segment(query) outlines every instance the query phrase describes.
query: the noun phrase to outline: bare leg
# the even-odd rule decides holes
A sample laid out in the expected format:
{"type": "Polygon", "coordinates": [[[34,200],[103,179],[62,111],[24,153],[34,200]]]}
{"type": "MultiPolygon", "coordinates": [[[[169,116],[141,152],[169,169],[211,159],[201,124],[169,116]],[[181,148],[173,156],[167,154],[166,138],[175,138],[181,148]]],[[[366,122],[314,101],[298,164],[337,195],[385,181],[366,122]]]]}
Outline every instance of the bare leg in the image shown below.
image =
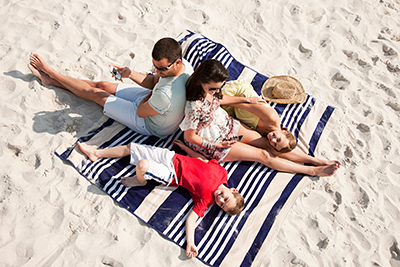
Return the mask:
{"type": "Polygon", "coordinates": [[[241,143],[237,143],[232,146],[231,150],[227,156],[225,157],[224,162],[241,160],[246,161],[255,161],[261,163],[270,168],[280,171],[294,173],[303,173],[312,176],[320,176],[320,177],[333,175],[341,165],[336,162],[330,165],[318,166],[308,166],[300,164],[281,158],[276,157],[272,157],[267,151],[245,144],[241,143]]]}
{"type": "Polygon", "coordinates": [[[269,149],[269,150],[273,149],[270,145],[268,139],[266,138],[256,131],[245,125],[241,123],[238,133],[238,135],[242,135],[244,136],[241,142],[242,143],[248,144],[253,146],[256,147],[264,149],[269,149]]]}
{"type": "Polygon", "coordinates": [[[57,81],[51,78],[45,73],[44,72],[37,69],[33,66],[30,64],[28,64],[28,67],[34,75],[38,77],[41,81],[44,86],[50,85],[65,89],[62,84],[61,84],[57,81]]]}
{"type": "Polygon", "coordinates": [[[92,146],[90,146],[84,143],[81,143],[77,142],[78,145],[82,152],[86,154],[89,158],[91,161],[95,161],[100,158],[118,158],[130,155],[130,144],[126,145],[102,149],[98,149],[92,146]]]}
{"type": "Polygon", "coordinates": [[[30,62],[29,67],[33,74],[40,78],[44,85],[52,85],[60,87],[66,89],[70,91],[79,97],[84,99],[94,101],[103,107],[106,100],[110,94],[114,94],[117,86],[117,83],[97,82],[86,81],[65,76],[61,74],[51,67],[43,58],[36,54],[32,54],[30,58],[30,62]]]}
{"type": "Polygon", "coordinates": [[[128,177],[122,177],[121,179],[121,183],[125,186],[129,187],[144,186],[147,184],[147,180],[144,177],[144,175],[147,171],[149,167],[149,163],[148,160],[144,159],[138,162],[136,166],[136,176],[128,177]]]}

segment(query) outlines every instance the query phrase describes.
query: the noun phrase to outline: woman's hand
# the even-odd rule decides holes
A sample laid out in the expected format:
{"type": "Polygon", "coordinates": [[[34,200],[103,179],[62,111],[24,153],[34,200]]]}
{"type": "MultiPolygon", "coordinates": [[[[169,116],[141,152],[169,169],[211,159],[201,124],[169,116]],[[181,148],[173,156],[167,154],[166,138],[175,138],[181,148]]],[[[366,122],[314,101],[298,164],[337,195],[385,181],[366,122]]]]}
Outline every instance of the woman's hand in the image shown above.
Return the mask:
{"type": "Polygon", "coordinates": [[[215,148],[228,148],[232,147],[236,142],[237,144],[237,141],[222,141],[224,142],[216,143],[215,144],[215,148]]]}

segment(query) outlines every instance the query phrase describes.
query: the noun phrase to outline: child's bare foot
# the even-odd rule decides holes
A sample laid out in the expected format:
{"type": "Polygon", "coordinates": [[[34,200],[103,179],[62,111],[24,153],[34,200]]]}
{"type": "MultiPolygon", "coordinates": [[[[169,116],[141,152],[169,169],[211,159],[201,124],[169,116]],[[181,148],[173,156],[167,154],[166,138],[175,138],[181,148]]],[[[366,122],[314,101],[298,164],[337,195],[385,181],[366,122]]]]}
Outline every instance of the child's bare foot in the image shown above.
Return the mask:
{"type": "Polygon", "coordinates": [[[130,177],[123,177],[121,178],[121,182],[124,186],[128,187],[132,187],[145,186],[147,183],[147,181],[141,182],[138,181],[137,176],[132,176],[130,177]]]}
{"type": "Polygon", "coordinates": [[[91,146],[87,145],[83,143],[77,142],[77,144],[83,153],[87,155],[91,161],[95,161],[100,158],[96,155],[96,153],[97,149],[91,146]]]}
{"type": "Polygon", "coordinates": [[[325,177],[326,176],[330,176],[334,174],[340,167],[341,166],[340,162],[336,161],[335,160],[332,164],[328,165],[321,166],[315,167],[315,176],[325,177]]]}

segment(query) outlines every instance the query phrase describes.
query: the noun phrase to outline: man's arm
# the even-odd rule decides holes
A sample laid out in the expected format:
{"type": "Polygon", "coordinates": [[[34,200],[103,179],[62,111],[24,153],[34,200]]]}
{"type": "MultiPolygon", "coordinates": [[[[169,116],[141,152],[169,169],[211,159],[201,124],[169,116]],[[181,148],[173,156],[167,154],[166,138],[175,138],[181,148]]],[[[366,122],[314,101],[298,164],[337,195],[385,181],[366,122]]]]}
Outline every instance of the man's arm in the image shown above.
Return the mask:
{"type": "Polygon", "coordinates": [[[148,102],[152,94],[152,90],[140,103],[138,107],[137,112],[138,116],[142,118],[152,116],[159,114],[157,111],[152,108],[148,102]]]}
{"type": "Polygon", "coordinates": [[[195,228],[195,224],[197,220],[200,217],[192,210],[191,210],[186,220],[186,238],[187,242],[186,251],[186,255],[191,258],[196,257],[198,253],[197,247],[196,247],[194,238],[195,228]]]}
{"type": "Polygon", "coordinates": [[[153,89],[160,77],[158,74],[153,75],[151,74],[147,74],[139,73],[135,71],[131,71],[129,78],[136,83],[141,86],[148,89],[153,89]]]}
{"type": "Polygon", "coordinates": [[[114,66],[121,75],[122,78],[129,78],[134,82],[139,85],[145,88],[150,89],[152,90],[157,82],[158,82],[160,77],[158,74],[152,75],[154,74],[148,74],[140,73],[136,71],[130,69],[130,68],[115,64],[110,65],[114,66]]]}

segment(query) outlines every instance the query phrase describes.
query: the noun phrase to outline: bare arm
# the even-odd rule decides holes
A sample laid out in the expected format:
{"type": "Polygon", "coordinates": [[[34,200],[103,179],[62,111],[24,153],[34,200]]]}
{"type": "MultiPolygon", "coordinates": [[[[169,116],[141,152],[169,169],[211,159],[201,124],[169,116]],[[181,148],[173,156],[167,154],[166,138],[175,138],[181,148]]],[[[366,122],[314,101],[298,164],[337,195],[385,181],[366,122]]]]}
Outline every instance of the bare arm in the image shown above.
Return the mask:
{"type": "MultiPolygon", "coordinates": [[[[184,132],[184,136],[185,140],[191,143],[201,146],[204,138],[196,134],[196,130],[192,129],[189,129],[184,132]]],[[[224,141],[219,143],[215,143],[214,142],[215,148],[228,148],[230,147],[238,141],[224,141]]]]}
{"type": "Polygon", "coordinates": [[[233,106],[233,105],[241,103],[246,104],[258,104],[267,103],[262,98],[258,97],[243,97],[235,96],[223,95],[223,97],[220,101],[220,105],[222,105],[233,106]]]}
{"type": "Polygon", "coordinates": [[[174,140],[173,143],[173,145],[177,145],[178,146],[187,153],[189,157],[196,158],[201,160],[207,163],[208,161],[208,159],[206,158],[201,154],[193,150],[184,144],[182,141],[178,140],[174,140]]]}
{"type": "Polygon", "coordinates": [[[138,106],[137,112],[138,116],[142,118],[152,116],[159,114],[159,113],[150,106],[149,102],[148,102],[152,94],[152,91],[144,98],[143,99],[138,106]]]}
{"type": "Polygon", "coordinates": [[[158,74],[154,75],[150,74],[146,74],[140,73],[130,69],[131,68],[121,66],[116,64],[114,64],[110,65],[116,67],[118,72],[120,73],[122,78],[129,78],[134,82],[143,87],[149,89],[153,89],[155,85],[158,81],[160,77],[158,74]]]}
{"type": "Polygon", "coordinates": [[[186,252],[187,256],[191,258],[196,257],[198,253],[197,246],[196,248],[194,237],[195,230],[195,226],[196,220],[200,217],[192,210],[191,210],[186,220],[186,237],[187,241],[186,252]]]}

